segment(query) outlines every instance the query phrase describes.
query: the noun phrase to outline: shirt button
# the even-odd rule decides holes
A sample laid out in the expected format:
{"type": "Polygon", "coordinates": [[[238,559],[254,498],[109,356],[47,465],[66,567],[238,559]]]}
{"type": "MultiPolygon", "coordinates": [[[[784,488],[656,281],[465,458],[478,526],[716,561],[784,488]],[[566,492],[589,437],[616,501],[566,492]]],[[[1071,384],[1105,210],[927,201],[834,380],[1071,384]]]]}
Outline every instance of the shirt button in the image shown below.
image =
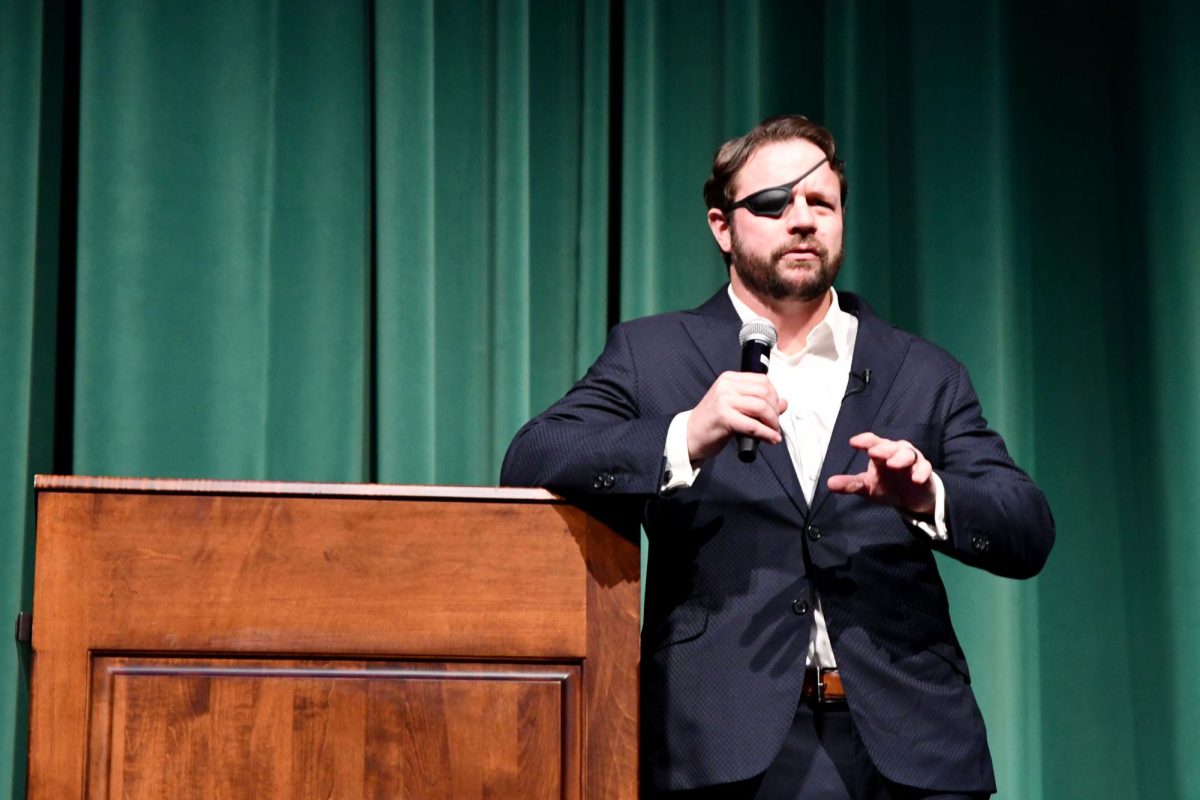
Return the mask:
{"type": "Polygon", "coordinates": [[[814,542],[819,541],[822,535],[820,529],[815,526],[809,525],[806,529],[806,534],[810,541],[814,542]]]}
{"type": "Polygon", "coordinates": [[[807,613],[809,607],[807,601],[799,598],[793,600],[791,606],[794,613],[801,616],[807,613]]]}

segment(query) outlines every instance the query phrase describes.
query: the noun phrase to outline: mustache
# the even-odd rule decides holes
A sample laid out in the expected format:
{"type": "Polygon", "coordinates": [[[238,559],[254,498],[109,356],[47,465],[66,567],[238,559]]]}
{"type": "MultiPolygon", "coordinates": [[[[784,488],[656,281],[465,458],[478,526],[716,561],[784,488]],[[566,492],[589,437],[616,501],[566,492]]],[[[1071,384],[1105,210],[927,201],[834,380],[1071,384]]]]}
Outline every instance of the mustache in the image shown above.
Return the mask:
{"type": "Polygon", "coordinates": [[[827,260],[829,255],[828,250],[819,240],[812,236],[796,238],[776,249],[772,255],[772,260],[777,260],[782,259],[784,255],[791,251],[800,249],[812,251],[823,260],[827,260]]]}

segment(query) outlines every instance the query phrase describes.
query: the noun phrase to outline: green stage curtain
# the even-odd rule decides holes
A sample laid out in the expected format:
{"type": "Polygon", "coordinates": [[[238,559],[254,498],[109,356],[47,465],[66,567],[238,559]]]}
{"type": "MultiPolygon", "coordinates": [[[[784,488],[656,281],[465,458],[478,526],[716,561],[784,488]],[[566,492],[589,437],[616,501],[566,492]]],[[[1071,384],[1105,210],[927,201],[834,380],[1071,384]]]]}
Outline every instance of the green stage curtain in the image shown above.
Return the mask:
{"type": "Polygon", "coordinates": [[[494,483],[508,441],[534,408],[544,408],[580,375],[604,343],[607,309],[608,2],[553,3],[524,0],[444,2],[407,0],[379,4],[374,28],[377,150],[377,290],[373,299],[378,319],[376,354],[378,479],[390,482],[494,483]]]}
{"type": "MultiPolygon", "coordinates": [[[[54,424],[61,177],[63,68],[62,16],[49,12],[45,21],[37,4],[14,0],[0,1],[0,377],[0,613],[7,627],[21,609],[31,608],[33,525],[32,472],[53,469],[55,438],[54,424]]],[[[0,651],[0,793],[12,786],[13,796],[23,796],[27,728],[30,648],[9,641],[0,651]]]]}
{"type": "MultiPolygon", "coordinates": [[[[995,755],[1001,799],[1200,797],[1200,657],[1196,475],[1200,466],[1200,54],[1200,14],[1190,2],[796,2],[792,0],[466,0],[51,2],[0,0],[0,408],[0,621],[30,607],[33,561],[32,472],[387,482],[491,484],[515,428],[566,390],[598,353],[612,321],[702,302],[726,275],[705,224],[701,189],[715,147],[770,113],[800,111],[832,127],[848,165],[847,258],[838,286],[864,294],[883,316],[944,346],[969,366],[990,420],[1051,497],[1060,539],[1043,576],[1018,584],[941,561],[995,755]]],[[[23,793],[28,650],[10,645],[0,657],[0,784],[23,793]]]]}
{"type": "Polygon", "coordinates": [[[267,476],[324,480],[356,480],[363,464],[367,341],[369,134],[366,25],[362,5],[337,3],[158,3],[84,2],[80,122],[78,296],[73,469],[79,473],[267,476]]]}
{"type": "Polygon", "coordinates": [[[606,247],[606,22],[604,7],[524,3],[436,3],[431,1],[372,4],[293,3],[161,4],[85,3],[81,119],[78,361],[75,410],[75,471],[485,484],[493,481],[502,450],[533,402],[547,404],[590,358],[604,334],[606,247]]]}

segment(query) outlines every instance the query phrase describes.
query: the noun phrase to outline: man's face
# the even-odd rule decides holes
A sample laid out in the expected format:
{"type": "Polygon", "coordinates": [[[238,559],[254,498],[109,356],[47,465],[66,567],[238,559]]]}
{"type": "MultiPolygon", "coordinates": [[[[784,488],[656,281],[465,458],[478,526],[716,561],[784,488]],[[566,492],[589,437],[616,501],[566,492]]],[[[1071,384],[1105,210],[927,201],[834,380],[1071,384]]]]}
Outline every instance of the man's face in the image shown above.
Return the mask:
{"type": "Polygon", "coordinates": [[[735,177],[733,194],[737,201],[762,190],[789,183],[821,164],[791,188],[790,202],[779,218],[755,215],[748,208],[737,208],[727,212],[709,212],[709,221],[719,245],[731,254],[735,278],[760,297],[778,300],[816,300],[823,296],[833,283],[843,259],[843,215],[838,178],[827,163],[821,163],[825,156],[819,147],[805,139],[765,144],[755,152],[735,177]]]}

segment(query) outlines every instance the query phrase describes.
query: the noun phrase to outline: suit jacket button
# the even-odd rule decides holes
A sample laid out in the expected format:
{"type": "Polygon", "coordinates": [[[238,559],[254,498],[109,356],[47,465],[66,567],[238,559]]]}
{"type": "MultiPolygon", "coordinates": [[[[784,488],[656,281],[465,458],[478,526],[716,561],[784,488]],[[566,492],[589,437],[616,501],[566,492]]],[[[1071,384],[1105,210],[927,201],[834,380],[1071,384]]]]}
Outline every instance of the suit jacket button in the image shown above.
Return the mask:
{"type": "Polygon", "coordinates": [[[798,615],[803,615],[807,613],[809,607],[807,601],[799,598],[793,600],[791,606],[794,613],[798,615]]]}
{"type": "Polygon", "coordinates": [[[974,550],[980,553],[984,553],[988,551],[990,547],[990,540],[988,536],[982,534],[978,534],[972,537],[972,546],[974,550]]]}
{"type": "Polygon", "coordinates": [[[810,541],[814,542],[819,541],[822,535],[820,529],[815,526],[809,525],[806,529],[806,534],[810,541]]]}
{"type": "Polygon", "coordinates": [[[604,473],[602,476],[603,487],[607,489],[612,487],[615,482],[614,476],[608,473],[604,473]]]}
{"type": "Polygon", "coordinates": [[[598,476],[594,476],[592,484],[594,489],[599,490],[603,488],[604,484],[601,476],[597,475],[598,476]]]}

